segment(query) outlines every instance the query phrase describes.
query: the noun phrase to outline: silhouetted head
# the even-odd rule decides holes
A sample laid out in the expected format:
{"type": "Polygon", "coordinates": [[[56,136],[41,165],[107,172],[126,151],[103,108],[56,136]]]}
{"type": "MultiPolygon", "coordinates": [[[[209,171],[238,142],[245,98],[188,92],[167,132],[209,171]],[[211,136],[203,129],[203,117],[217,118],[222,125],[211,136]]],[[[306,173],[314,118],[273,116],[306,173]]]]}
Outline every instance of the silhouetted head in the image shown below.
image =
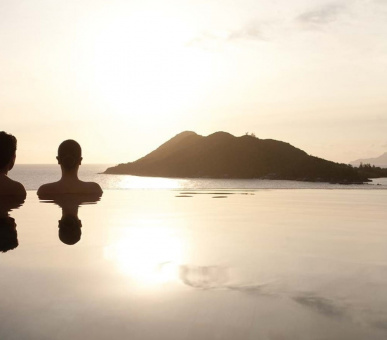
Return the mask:
{"type": "Polygon", "coordinates": [[[80,165],[82,158],[82,152],[81,147],[76,141],[72,140],[67,140],[63,142],[59,145],[58,152],[58,157],[57,155],[58,162],[64,169],[69,170],[75,169],[76,167],[80,165]]]}
{"type": "Polygon", "coordinates": [[[82,224],[80,220],[75,216],[71,215],[65,215],[59,222],[59,239],[64,243],[68,245],[74,245],[80,240],[82,232],[81,231],[82,224]]]}
{"type": "Polygon", "coordinates": [[[4,253],[10,250],[15,249],[18,245],[16,226],[15,220],[11,217],[6,217],[4,218],[0,218],[0,252],[4,252],[4,253]]]}
{"type": "Polygon", "coordinates": [[[6,171],[11,170],[14,164],[15,159],[16,155],[17,140],[14,136],[3,131],[1,131],[0,134],[0,170],[3,170],[5,168],[6,171]]]}

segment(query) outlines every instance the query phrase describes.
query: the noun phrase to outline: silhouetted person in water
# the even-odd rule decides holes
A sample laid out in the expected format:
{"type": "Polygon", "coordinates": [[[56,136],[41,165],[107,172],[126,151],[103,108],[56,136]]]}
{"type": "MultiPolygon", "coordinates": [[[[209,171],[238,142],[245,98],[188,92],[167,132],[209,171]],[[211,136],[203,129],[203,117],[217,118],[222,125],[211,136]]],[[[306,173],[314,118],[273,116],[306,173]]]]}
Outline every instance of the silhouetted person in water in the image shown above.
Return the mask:
{"type": "Polygon", "coordinates": [[[82,160],[82,153],[80,145],[75,140],[66,140],[59,145],[57,159],[62,171],[62,176],[59,181],[42,185],[38,190],[37,194],[40,196],[50,194],[91,194],[102,195],[103,192],[99,184],[92,182],[87,182],[81,181],[78,177],[78,170],[82,160]]]}
{"type": "Polygon", "coordinates": [[[15,163],[16,155],[17,140],[14,136],[1,131],[0,134],[0,195],[9,195],[20,196],[24,199],[26,196],[26,191],[23,185],[20,183],[11,179],[7,176],[8,172],[12,169],[15,163]]]}

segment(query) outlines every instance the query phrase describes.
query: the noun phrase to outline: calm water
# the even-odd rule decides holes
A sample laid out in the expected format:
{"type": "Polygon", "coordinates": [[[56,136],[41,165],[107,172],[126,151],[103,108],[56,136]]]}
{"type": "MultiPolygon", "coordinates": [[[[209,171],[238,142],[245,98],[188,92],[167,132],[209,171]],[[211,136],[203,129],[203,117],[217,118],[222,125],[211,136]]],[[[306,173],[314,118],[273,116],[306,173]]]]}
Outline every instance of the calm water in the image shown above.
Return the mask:
{"type": "Polygon", "coordinates": [[[93,340],[97,339],[170,340],[226,339],[315,340],[326,339],[355,340],[387,338],[387,190],[298,190],[218,190],[214,191],[150,190],[106,190],[100,202],[80,206],[78,213],[72,206],[65,208],[76,213],[82,224],[80,240],[73,247],[60,242],[58,224],[65,203],[39,202],[34,191],[30,191],[23,206],[10,212],[17,224],[19,247],[0,255],[0,339],[34,340],[55,339],[93,340]]]}
{"type": "MultiPolygon", "coordinates": [[[[103,189],[212,189],[216,188],[233,189],[330,189],[387,189],[387,178],[375,180],[372,185],[335,185],[324,183],[314,183],[291,181],[265,180],[241,180],[219,179],[182,179],[156,178],[121,175],[108,175],[100,174],[110,165],[82,165],[80,168],[80,177],[86,181],[94,181],[99,183],[103,189]]],[[[10,177],[23,183],[27,190],[36,190],[44,183],[56,181],[60,178],[60,169],[58,165],[16,165],[14,169],[9,173],[10,177]]]]}

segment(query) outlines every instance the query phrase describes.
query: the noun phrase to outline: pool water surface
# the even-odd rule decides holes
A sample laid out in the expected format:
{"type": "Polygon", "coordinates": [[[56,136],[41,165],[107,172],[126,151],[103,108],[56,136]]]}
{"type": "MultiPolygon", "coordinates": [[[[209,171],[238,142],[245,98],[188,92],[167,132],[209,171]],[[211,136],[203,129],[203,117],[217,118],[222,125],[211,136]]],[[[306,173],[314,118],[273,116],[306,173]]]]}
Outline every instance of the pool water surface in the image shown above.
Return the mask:
{"type": "Polygon", "coordinates": [[[16,224],[18,247],[0,254],[0,339],[169,339],[300,339],[385,339],[387,335],[387,191],[383,190],[217,190],[213,191],[143,190],[106,190],[101,200],[84,199],[59,201],[39,201],[35,191],[29,191],[24,205],[9,212],[16,224]],[[74,215],[68,235],[63,228],[62,216],[74,215]]]}

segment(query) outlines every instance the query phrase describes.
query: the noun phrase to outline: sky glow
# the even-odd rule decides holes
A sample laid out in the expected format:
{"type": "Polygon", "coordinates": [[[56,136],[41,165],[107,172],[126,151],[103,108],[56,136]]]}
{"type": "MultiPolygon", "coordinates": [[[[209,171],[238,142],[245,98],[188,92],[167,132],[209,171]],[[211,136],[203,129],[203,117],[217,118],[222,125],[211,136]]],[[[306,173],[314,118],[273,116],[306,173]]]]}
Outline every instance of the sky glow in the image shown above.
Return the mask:
{"type": "Polygon", "coordinates": [[[205,135],[222,130],[238,136],[252,131],[260,138],[270,138],[288,142],[312,155],[340,162],[349,162],[358,158],[375,157],[387,150],[387,57],[387,0],[323,1],[286,0],[274,1],[168,1],[74,0],[64,1],[9,1],[0,0],[0,80],[0,99],[1,129],[18,137],[18,163],[55,163],[56,150],[60,142],[69,138],[76,139],[83,147],[85,163],[120,163],[136,160],[185,129],[205,135]]]}

